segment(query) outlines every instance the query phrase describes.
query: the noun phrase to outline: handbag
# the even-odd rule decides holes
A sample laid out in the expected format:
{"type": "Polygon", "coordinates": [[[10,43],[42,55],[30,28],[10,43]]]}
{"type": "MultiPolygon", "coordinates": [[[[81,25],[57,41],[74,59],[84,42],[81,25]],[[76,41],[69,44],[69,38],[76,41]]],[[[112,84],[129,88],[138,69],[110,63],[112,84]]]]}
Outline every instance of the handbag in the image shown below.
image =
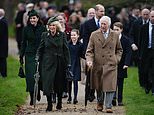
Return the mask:
{"type": "Polygon", "coordinates": [[[73,71],[71,71],[68,69],[66,69],[66,77],[67,81],[73,81],[74,76],[72,72],[73,71]]]}
{"type": "Polygon", "coordinates": [[[19,69],[18,76],[21,78],[25,78],[26,77],[24,72],[23,65],[24,64],[21,64],[19,69]]]}

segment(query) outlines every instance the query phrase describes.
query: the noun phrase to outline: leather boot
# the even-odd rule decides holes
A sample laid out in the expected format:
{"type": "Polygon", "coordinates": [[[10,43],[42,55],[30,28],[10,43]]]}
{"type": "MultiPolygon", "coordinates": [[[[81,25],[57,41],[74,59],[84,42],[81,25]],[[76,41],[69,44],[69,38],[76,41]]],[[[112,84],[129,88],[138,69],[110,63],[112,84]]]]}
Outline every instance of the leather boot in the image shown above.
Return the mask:
{"type": "Polygon", "coordinates": [[[57,93],[58,101],[56,108],[56,109],[61,110],[62,106],[62,93],[57,93]]]}
{"type": "Polygon", "coordinates": [[[30,92],[30,105],[33,105],[33,92],[30,92]]]}
{"type": "Polygon", "coordinates": [[[48,96],[47,97],[47,101],[48,103],[46,111],[52,111],[52,106],[53,108],[51,96],[52,95],[48,96]]]}

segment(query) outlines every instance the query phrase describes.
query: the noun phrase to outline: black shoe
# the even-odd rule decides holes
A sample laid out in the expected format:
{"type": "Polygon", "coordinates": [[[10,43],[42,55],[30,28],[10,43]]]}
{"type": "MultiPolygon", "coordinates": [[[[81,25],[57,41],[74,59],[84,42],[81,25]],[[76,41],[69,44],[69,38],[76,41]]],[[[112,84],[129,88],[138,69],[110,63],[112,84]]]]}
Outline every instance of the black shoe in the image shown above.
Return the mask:
{"type": "Polygon", "coordinates": [[[76,100],[75,98],[73,101],[73,104],[77,104],[78,102],[77,98],[76,100]]]}
{"type": "Polygon", "coordinates": [[[124,106],[124,105],[121,101],[120,103],[119,101],[118,106],[124,106]]]}
{"type": "Polygon", "coordinates": [[[112,105],[115,106],[116,106],[116,99],[113,99],[112,101],[112,105]]]}
{"type": "Polygon", "coordinates": [[[67,104],[71,104],[72,98],[70,96],[67,101],[67,104]]]}
{"type": "Polygon", "coordinates": [[[62,103],[57,103],[56,109],[59,110],[61,110],[62,107],[62,103]]]}
{"type": "Polygon", "coordinates": [[[93,102],[93,101],[95,98],[94,94],[93,96],[92,94],[89,98],[89,101],[92,102],[93,102]]]}
{"type": "Polygon", "coordinates": [[[52,103],[49,103],[47,107],[46,112],[48,111],[52,111],[52,106],[53,108],[52,103]]]}
{"type": "Polygon", "coordinates": [[[33,103],[33,99],[30,100],[30,104],[32,107],[33,103]]]}
{"type": "Polygon", "coordinates": [[[150,89],[145,88],[145,93],[148,94],[149,94],[150,90],[150,89]]]}
{"type": "Polygon", "coordinates": [[[40,91],[37,96],[37,100],[40,101],[41,97],[40,91]]]}

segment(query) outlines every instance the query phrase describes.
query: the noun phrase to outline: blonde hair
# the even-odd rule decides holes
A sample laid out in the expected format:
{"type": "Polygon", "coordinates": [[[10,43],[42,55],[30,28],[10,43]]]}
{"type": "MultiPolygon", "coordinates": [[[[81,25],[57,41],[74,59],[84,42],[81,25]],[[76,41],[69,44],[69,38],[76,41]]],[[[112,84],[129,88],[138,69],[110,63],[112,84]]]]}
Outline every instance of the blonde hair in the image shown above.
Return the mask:
{"type": "Polygon", "coordinates": [[[59,21],[55,21],[53,22],[48,25],[49,26],[51,24],[57,25],[56,26],[58,31],[62,31],[62,27],[59,21]]]}

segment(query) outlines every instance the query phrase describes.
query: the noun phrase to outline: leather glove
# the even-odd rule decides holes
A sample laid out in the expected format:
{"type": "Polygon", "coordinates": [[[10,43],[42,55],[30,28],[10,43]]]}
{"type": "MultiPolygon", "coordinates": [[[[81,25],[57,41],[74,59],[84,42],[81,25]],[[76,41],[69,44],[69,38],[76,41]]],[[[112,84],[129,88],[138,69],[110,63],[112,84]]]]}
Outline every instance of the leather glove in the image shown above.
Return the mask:
{"type": "Polygon", "coordinates": [[[19,60],[21,65],[25,64],[24,63],[23,58],[21,56],[19,60]]]}

